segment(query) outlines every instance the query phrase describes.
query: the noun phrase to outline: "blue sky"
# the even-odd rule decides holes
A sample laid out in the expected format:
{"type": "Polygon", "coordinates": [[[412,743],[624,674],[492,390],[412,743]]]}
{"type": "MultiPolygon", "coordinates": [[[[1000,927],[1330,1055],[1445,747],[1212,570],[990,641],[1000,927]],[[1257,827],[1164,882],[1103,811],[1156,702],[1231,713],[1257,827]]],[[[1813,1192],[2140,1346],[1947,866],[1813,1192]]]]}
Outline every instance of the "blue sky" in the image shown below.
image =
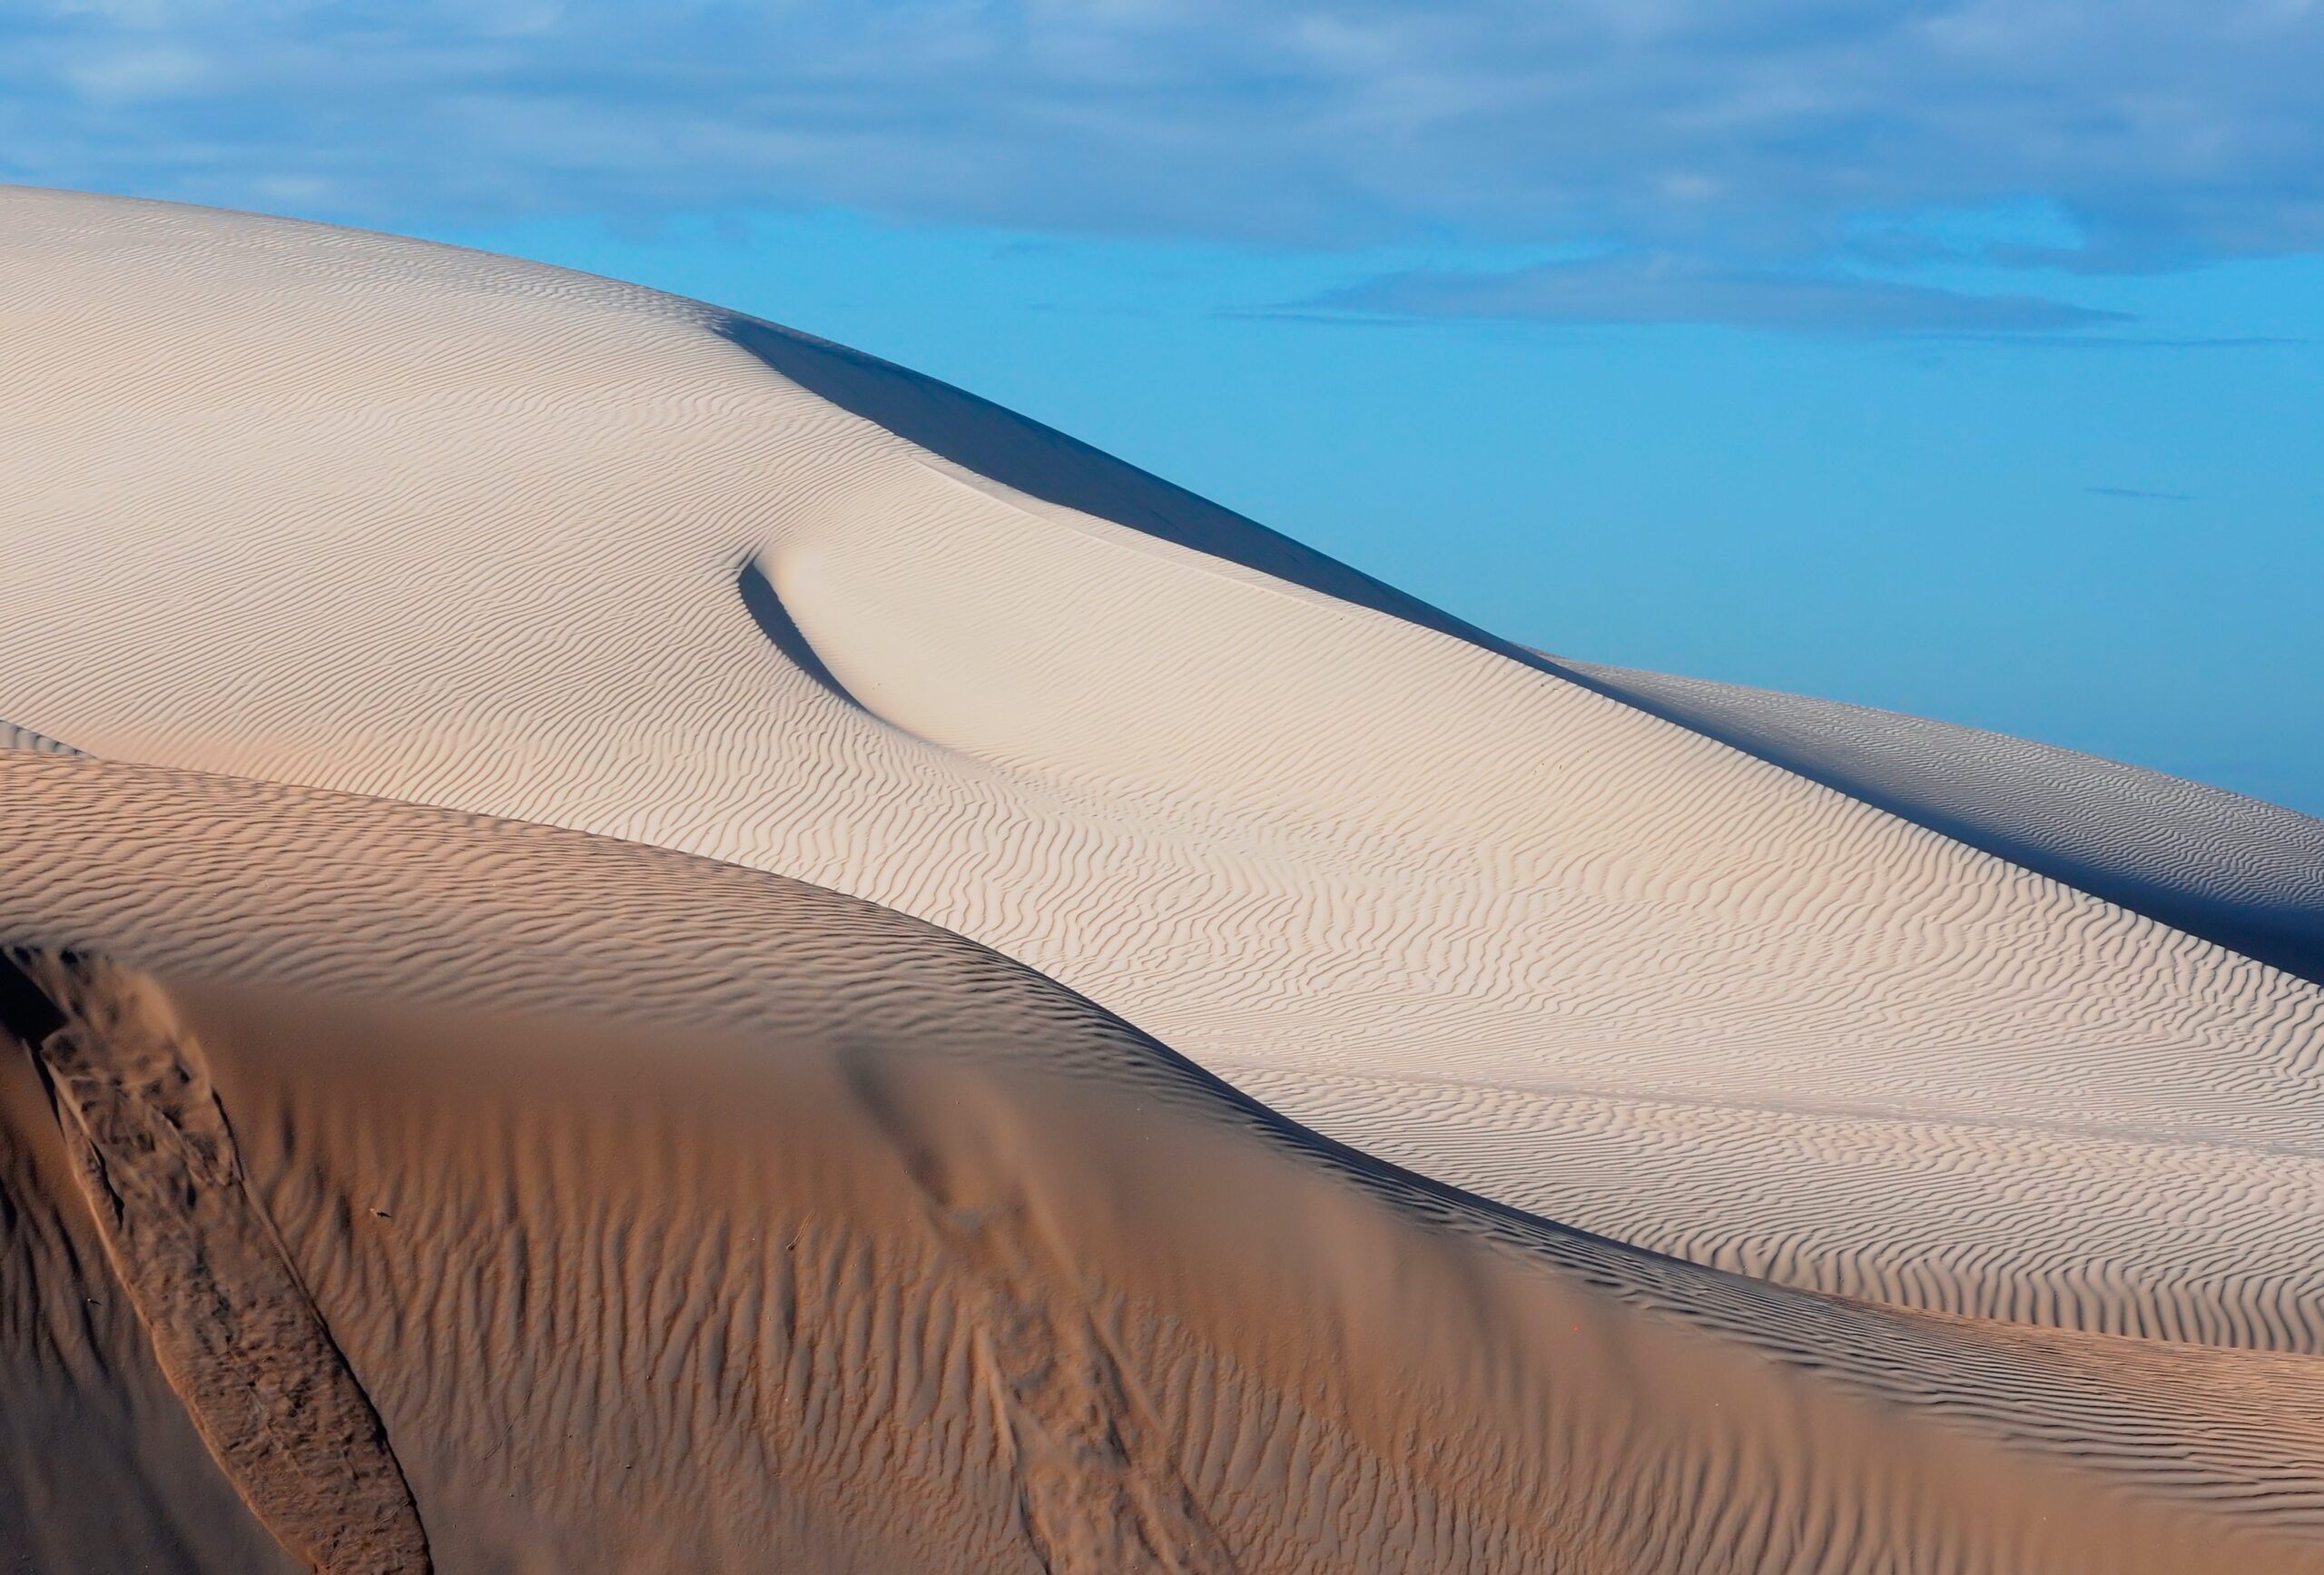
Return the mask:
{"type": "Polygon", "coordinates": [[[858,344],[996,398],[1184,482],[1505,635],[1556,651],[1906,709],[2095,750],[2324,813],[2324,6],[2312,0],[1487,0],[1298,5],[1181,0],[623,5],[537,3],[316,5],[290,0],[37,0],[0,12],[0,178],[251,207],[459,241],[660,284],[858,344]]]}

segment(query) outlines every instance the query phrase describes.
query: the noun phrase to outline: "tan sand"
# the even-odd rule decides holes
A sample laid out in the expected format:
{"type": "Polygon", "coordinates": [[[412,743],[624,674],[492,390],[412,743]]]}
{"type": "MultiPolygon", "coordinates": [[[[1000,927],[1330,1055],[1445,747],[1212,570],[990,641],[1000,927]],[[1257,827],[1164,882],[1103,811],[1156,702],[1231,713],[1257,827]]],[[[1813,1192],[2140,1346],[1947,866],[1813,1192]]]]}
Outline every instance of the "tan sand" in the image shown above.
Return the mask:
{"type": "Polygon", "coordinates": [[[1086,1000],[953,934],[789,880],[585,835],[326,793],[42,754],[0,755],[12,832],[0,851],[11,930],[0,1008],[22,1051],[0,1060],[8,1413],[0,1434],[0,1519],[34,1569],[895,1570],[2286,1570],[2324,1569],[2324,1367],[2310,1360],[1944,1320],[1829,1300],[1661,1258],[1491,1206],[1380,1166],[1286,1124],[1086,1000]]]}

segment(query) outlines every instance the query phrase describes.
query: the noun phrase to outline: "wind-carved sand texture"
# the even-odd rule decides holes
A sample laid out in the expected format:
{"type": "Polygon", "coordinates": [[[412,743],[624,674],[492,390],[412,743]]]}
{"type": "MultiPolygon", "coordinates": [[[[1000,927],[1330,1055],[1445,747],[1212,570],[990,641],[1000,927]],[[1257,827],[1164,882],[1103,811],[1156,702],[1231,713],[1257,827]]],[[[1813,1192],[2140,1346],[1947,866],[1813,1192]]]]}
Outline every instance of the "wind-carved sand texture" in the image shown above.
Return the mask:
{"type": "Polygon", "coordinates": [[[1607,692],[1932,828],[2310,980],[2324,982],[2324,822],[2272,804],[2113,762],[1956,725],[1860,707],[1661,674],[1571,663],[1566,667],[1607,692]]]}
{"type": "MultiPolygon", "coordinates": [[[[584,834],[311,791],[81,759],[0,755],[0,792],[24,833],[0,846],[0,888],[31,979],[91,978],[33,1031],[134,1002],[133,1064],[198,1051],[251,1203],[376,1413],[440,1570],[766,1569],[990,1570],[2302,1570],[2324,1568],[2324,1368],[2311,1360],[1954,1320],[1842,1302],[1655,1256],[1447,1190],[1300,1130],[1098,1008],[1005,958],[918,921],[783,878],[584,834]]],[[[107,1567],[220,1568],[216,1496],[157,1494],[129,1452],[81,1437],[73,1492],[155,1501],[165,1540],[107,1567]]],[[[114,1294],[113,1258],[49,1256],[9,1294],[55,1307],[114,1294]]],[[[66,1145],[59,1111],[12,1105],[5,1149],[41,1159],[66,1145]]],[[[57,1375],[97,1415],[120,1403],[112,1363],[57,1375]]],[[[0,1459],[0,1480],[56,1495],[45,1452],[0,1459]]],[[[259,1509],[233,1437],[213,1433],[217,1468],[259,1509]]],[[[0,1220],[24,1220],[78,1201],[11,1192],[0,1220]]],[[[35,1568],[93,1567],[52,1544],[35,1568]]]]}
{"type": "MultiPolygon", "coordinates": [[[[269,219],[58,193],[0,190],[0,507],[12,548],[0,619],[0,940],[52,971],[73,950],[169,1033],[98,1048],[205,1068],[242,1190],[196,1187],[182,1239],[236,1316],[264,1320],[299,1428],[261,1446],[239,1432],[86,1186],[34,1052],[1,1059],[1,1534],[50,1568],[266,1569],[342,1538],[424,1536],[438,1568],[1949,1570],[2314,1568],[2316,1356],[2324,1353],[2324,828],[2309,819],[2125,767],[1884,714],[1577,664],[1518,648],[1075,441],[900,368],[694,301],[477,253],[269,219]]],[[[128,1100],[123,1130],[171,1131],[187,1110],[128,1100]]]]}
{"type": "Polygon", "coordinates": [[[0,1020],[34,1057],[55,1104],[61,1133],[119,1279],[143,1318],[161,1364],[220,1463],[267,1528],[318,1570],[428,1570],[426,1538],[376,1418],[288,1262],[263,1213],[246,1195],[233,1137],[213,1095],[198,1049],[172,1020],[166,1000],[147,984],[98,960],[0,950],[0,1020]]]}

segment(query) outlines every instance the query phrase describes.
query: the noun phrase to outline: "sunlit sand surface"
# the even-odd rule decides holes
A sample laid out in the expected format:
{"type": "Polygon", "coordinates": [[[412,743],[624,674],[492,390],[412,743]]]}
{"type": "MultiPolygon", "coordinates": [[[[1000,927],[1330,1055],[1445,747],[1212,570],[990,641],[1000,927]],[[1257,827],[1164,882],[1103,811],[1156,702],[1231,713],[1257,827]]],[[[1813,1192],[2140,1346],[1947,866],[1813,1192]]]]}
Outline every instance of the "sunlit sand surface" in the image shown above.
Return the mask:
{"type": "Polygon", "coordinates": [[[518,261],[287,221],[0,189],[0,510],[10,549],[0,584],[0,1548],[38,1570],[2324,1570],[2324,825],[2132,768],[1907,718],[1581,664],[1508,645],[1159,480],[943,385],[720,309],[518,261]]]}

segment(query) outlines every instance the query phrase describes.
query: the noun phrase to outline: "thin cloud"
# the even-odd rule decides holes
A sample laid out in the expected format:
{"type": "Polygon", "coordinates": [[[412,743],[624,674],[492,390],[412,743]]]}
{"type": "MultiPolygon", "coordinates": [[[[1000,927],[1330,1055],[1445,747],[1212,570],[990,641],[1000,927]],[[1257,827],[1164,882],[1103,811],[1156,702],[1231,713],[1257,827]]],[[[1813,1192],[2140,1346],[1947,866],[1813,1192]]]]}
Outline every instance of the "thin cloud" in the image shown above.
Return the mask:
{"type": "Polygon", "coordinates": [[[2097,496],[2128,500],[2176,503],[2188,503],[2195,501],[2193,495],[2181,492],[2111,486],[2093,486],[2084,489],[2089,493],[2097,496]]]}
{"type": "Polygon", "coordinates": [[[1489,319],[1608,325],[1712,324],[1802,333],[1852,335],[2053,335],[2128,322],[2126,315],[2024,295],[1976,295],[1919,285],[1848,276],[1724,270],[1687,259],[1615,256],[1496,273],[1414,271],[1388,276],[1305,301],[1294,310],[1335,311],[1404,319],[1489,319]]]}
{"type": "MultiPolygon", "coordinates": [[[[1527,244],[1590,241],[1782,273],[1842,254],[1865,214],[1965,212],[2037,198],[2064,217],[2068,243],[1999,237],[1991,260],[2113,271],[2324,247],[2324,122],[2313,106],[2324,72],[2324,7],[2276,0],[686,0],[645,8],[596,0],[73,0],[9,7],[0,20],[0,172],[41,182],[276,207],[408,229],[563,212],[625,218],[825,202],[901,216],[1061,232],[1105,232],[1331,246],[1449,236],[1527,244]]],[[[1910,318],[1942,309],[1897,298],[1882,310],[1910,318]]]]}
{"type": "Polygon", "coordinates": [[[1968,342],[2036,343],[2045,348],[2098,351],[2162,349],[2197,351],[2298,349],[2309,347],[2315,341],[2296,336],[2163,336],[2118,332],[2059,334],[2039,337],[1984,332],[1953,331],[1925,336],[1968,342]]]}

